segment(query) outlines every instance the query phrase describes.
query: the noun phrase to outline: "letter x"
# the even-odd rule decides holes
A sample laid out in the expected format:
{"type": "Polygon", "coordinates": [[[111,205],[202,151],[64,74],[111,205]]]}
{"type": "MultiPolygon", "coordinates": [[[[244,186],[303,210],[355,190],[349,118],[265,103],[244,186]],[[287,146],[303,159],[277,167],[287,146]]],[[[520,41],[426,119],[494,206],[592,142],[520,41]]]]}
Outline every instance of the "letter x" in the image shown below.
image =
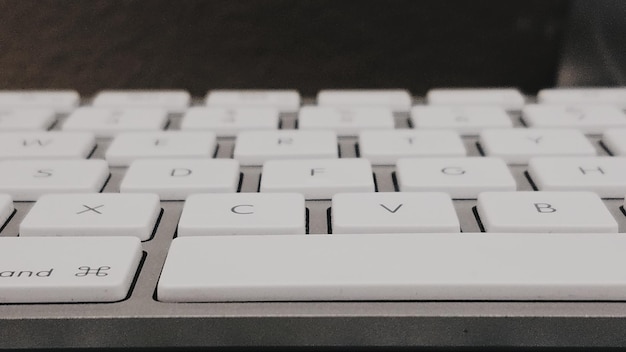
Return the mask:
{"type": "Polygon", "coordinates": [[[78,212],[75,214],[81,214],[86,212],[91,211],[98,213],[99,214],[103,214],[96,209],[103,207],[105,205],[100,205],[93,207],[88,206],[86,205],[82,205],[87,209],[78,212]]]}

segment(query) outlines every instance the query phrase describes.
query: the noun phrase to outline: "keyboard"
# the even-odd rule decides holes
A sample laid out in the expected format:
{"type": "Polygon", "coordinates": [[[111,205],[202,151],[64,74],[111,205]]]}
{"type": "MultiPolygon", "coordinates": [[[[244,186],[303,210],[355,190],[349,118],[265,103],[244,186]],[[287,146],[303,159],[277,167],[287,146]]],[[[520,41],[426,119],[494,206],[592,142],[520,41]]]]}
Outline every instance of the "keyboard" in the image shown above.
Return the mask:
{"type": "Polygon", "coordinates": [[[529,97],[514,89],[434,89],[422,98],[403,90],[323,90],[315,97],[303,97],[295,90],[211,90],[206,97],[191,97],[186,91],[103,91],[90,98],[73,91],[0,91],[0,307],[0,348],[22,348],[377,347],[623,347],[626,318],[626,214],[623,207],[626,190],[626,88],[551,88],[529,97]]]}

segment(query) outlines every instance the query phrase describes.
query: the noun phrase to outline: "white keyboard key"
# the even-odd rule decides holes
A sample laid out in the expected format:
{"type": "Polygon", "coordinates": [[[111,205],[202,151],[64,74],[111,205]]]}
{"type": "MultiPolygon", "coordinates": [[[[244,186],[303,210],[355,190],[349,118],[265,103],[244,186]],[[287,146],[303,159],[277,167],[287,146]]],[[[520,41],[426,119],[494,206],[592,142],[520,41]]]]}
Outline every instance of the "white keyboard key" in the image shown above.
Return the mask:
{"type": "Polygon", "coordinates": [[[396,174],[399,189],[403,192],[419,192],[432,191],[447,192],[454,199],[476,199],[479,193],[486,191],[516,191],[516,182],[505,163],[501,158],[479,157],[469,157],[467,158],[415,158],[399,159],[397,163],[396,174]]]}
{"type": "Polygon", "coordinates": [[[178,227],[178,236],[234,235],[252,235],[305,234],[305,199],[301,194],[291,193],[272,194],[268,193],[233,193],[229,194],[196,194],[189,197],[185,203],[178,227]]]}
{"type": "Polygon", "coordinates": [[[332,130],[341,136],[353,136],[357,135],[359,131],[369,129],[394,129],[394,117],[391,109],[383,107],[371,107],[367,108],[357,107],[348,107],[342,108],[311,106],[305,106],[300,111],[298,122],[298,128],[302,130],[332,130]]]}
{"type": "Polygon", "coordinates": [[[4,132],[0,133],[0,159],[50,159],[87,158],[94,149],[96,145],[95,137],[92,133],[84,132],[62,132],[53,131],[49,132],[4,132]]]}
{"type": "Polygon", "coordinates": [[[569,157],[565,158],[551,157],[538,157],[530,159],[528,166],[528,173],[532,180],[539,190],[546,191],[592,191],[604,198],[622,198],[626,193],[626,158],[620,157],[569,157]]]}
{"type": "Polygon", "coordinates": [[[260,189],[261,192],[303,193],[306,199],[331,199],[334,194],[341,192],[374,192],[375,188],[372,170],[370,163],[364,159],[345,158],[341,159],[284,160],[267,161],[263,166],[260,189]]]}
{"type": "Polygon", "coordinates": [[[109,170],[107,164],[104,160],[91,159],[93,160],[13,160],[0,162],[0,193],[7,193],[16,201],[33,201],[38,199],[41,195],[49,193],[80,193],[99,192],[103,187],[109,176],[109,170]]]}
{"type": "Polygon", "coordinates": [[[378,90],[323,90],[317,93],[317,103],[321,106],[344,107],[383,107],[388,108],[394,111],[409,111],[411,104],[411,95],[407,90],[384,89],[378,90]]]}
{"type": "Polygon", "coordinates": [[[152,194],[90,193],[92,194],[50,194],[41,196],[20,224],[19,231],[20,236],[134,236],[142,240],[150,239],[161,210],[158,195],[152,194]]]}
{"type": "Polygon", "coordinates": [[[181,122],[181,130],[209,130],[213,131],[220,137],[232,137],[237,135],[240,131],[247,130],[276,130],[279,126],[279,112],[276,108],[268,107],[244,108],[195,107],[191,107],[184,116],[181,122]]]}
{"type": "Polygon", "coordinates": [[[588,104],[601,104],[614,105],[618,107],[626,107],[626,88],[555,88],[551,89],[543,89],[538,92],[537,97],[539,103],[546,104],[563,104],[567,105],[588,104]]]}
{"type": "Polygon", "coordinates": [[[167,110],[160,108],[110,108],[82,107],[75,110],[66,120],[61,129],[67,131],[87,131],[92,132],[98,137],[112,137],[120,132],[131,131],[147,131],[162,130],[167,122],[167,110]]]}
{"type": "Polygon", "coordinates": [[[278,131],[244,131],[238,134],[234,150],[234,158],[239,161],[241,165],[262,165],[266,160],[281,159],[303,159],[338,158],[338,145],[336,133],[329,131],[310,131],[288,130],[280,130],[278,131]]]}
{"type": "Polygon", "coordinates": [[[342,193],[334,195],[332,199],[332,234],[365,233],[407,233],[440,232],[454,233],[460,231],[460,225],[451,199],[448,194],[435,192],[424,192],[418,193],[404,192],[400,193],[392,192],[378,192],[374,193],[342,193]]]}
{"type": "Polygon", "coordinates": [[[476,135],[482,130],[488,128],[509,128],[514,127],[511,119],[505,110],[501,107],[489,106],[416,106],[411,109],[411,115],[410,120],[413,126],[418,129],[449,129],[457,131],[462,135],[476,135]]]}
{"type": "Polygon", "coordinates": [[[359,152],[361,157],[369,160],[372,164],[379,165],[394,165],[399,158],[408,157],[444,157],[465,156],[467,152],[459,134],[453,131],[395,130],[389,131],[362,131],[359,135],[359,152]]]}
{"type": "Polygon", "coordinates": [[[587,139],[582,132],[574,129],[540,129],[530,128],[526,129],[520,128],[518,129],[490,129],[482,131],[480,135],[480,145],[485,155],[489,156],[500,157],[510,164],[527,164],[530,158],[536,156],[595,156],[597,152],[594,147],[587,139]]]}
{"type": "Polygon", "coordinates": [[[277,109],[282,112],[296,112],[300,107],[301,100],[300,95],[297,91],[293,90],[212,90],[207,94],[206,105],[213,107],[235,108],[246,107],[268,107],[277,109]]]}
{"type": "Polygon", "coordinates": [[[428,104],[435,105],[484,105],[497,106],[509,110],[517,110],[521,109],[525,102],[524,96],[517,89],[503,88],[459,88],[457,89],[433,89],[429,90],[426,96],[428,104]]]}
{"type": "Polygon", "coordinates": [[[133,237],[0,237],[0,303],[108,302],[121,301],[127,296],[142,257],[141,242],[133,237]]]}
{"type": "Polygon", "coordinates": [[[485,192],[478,195],[477,210],[486,232],[553,233],[588,233],[595,232],[618,233],[618,225],[596,193],[588,192],[531,192],[485,192]]]}
{"type": "Polygon", "coordinates": [[[214,236],[175,238],[171,246],[157,288],[157,299],[164,302],[257,301],[319,301],[460,300],[545,300],[549,301],[610,300],[622,301],[626,295],[626,279],[624,275],[626,238],[623,234],[496,234],[480,233],[440,234],[365,234],[286,236],[214,236]],[[228,270],[207,270],[207,268],[228,268],[228,270]]]}
{"type": "Polygon", "coordinates": [[[608,149],[612,155],[621,156],[626,156],[626,128],[621,129],[614,129],[605,131],[602,137],[602,142],[608,149]]]}
{"type": "Polygon", "coordinates": [[[185,111],[189,105],[191,98],[189,93],[183,90],[106,90],[98,93],[95,97],[92,105],[96,107],[113,108],[143,108],[147,107],[158,108],[162,108],[170,112],[176,113],[180,113],[185,111]]]}
{"type": "Polygon", "coordinates": [[[105,155],[106,159],[111,166],[127,166],[133,161],[137,159],[148,158],[211,158],[215,153],[217,144],[215,134],[211,132],[169,131],[163,131],[161,132],[126,132],[118,134],[113,140],[105,155]]]}
{"type": "Polygon", "coordinates": [[[6,194],[0,194],[0,228],[4,225],[9,218],[10,218],[14,211],[14,207],[12,198],[10,195],[6,194]]]}
{"type": "Polygon", "coordinates": [[[70,90],[25,90],[21,91],[17,90],[15,91],[0,91],[0,109],[11,108],[49,108],[58,113],[66,113],[70,112],[77,107],[80,101],[80,96],[76,91],[70,90]]]}
{"type": "Polygon", "coordinates": [[[610,128],[622,127],[626,127],[626,116],[623,111],[614,106],[600,105],[572,106],[531,104],[524,107],[522,111],[524,121],[529,127],[544,128],[556,128],[571,127],[576,128],[588,134],[599,134],[610,128]]]}
{"type": "Polygon", "coordinates": [[[55,111],[50,108],[14,108],[0,111],[0,131],[16,131],[39,130],[46,130],[50,128],[55,121],[55,111]]]}
{"type": "Polygon", "coordinates": [[[120,185],[120,193],[156,193],[163,200],[185,200],[190,194],[203,193],[237,192],[240,176],[239,165],[237,161],[230,159],[143,159],[133,161],[128,168],[120,185]]]}

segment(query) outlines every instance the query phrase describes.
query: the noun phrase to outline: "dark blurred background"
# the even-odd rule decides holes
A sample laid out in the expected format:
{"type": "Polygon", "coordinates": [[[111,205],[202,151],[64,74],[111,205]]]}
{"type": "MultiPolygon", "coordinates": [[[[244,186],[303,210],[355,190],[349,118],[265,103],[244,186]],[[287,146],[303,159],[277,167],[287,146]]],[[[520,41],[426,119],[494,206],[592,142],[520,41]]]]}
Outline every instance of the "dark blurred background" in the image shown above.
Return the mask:
{"type": "MultiPolygon", "coordinates": [[[[578,1],[572,0],[473,0],[361,0],[292,0],[238,1],[216,0],[140,1],[105,0],[0,0],[0,89],[33,88],[72,88],[87,96],[103,88],[182,88],[200,96],[214,88],[295,88],[310,96],[323,88],[408,88],[415,94],[423,94],[428,88],[450,86],[516,86],[529,93],[558,84],[623,84],[615,73],[598,72],[606,53],[598,59],[594,54],[598,50],[588,27],[598,23],[607,27],[606,16],[613,18],[608,34],[625,21],[626,15],[619,0],[578,1]],[[594,60],[600,60],[599,64],[588,64],[594,60]]],[[[623,52],[624,33],[617,33],[618,51],[623,52]]]]}

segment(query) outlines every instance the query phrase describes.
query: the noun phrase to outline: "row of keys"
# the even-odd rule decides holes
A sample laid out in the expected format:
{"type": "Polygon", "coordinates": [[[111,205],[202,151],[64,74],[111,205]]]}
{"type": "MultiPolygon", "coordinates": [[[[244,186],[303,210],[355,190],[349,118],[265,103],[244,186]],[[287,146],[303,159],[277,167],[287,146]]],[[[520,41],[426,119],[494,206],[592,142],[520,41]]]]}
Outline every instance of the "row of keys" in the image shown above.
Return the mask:
{"type": "MultiPolygon", "coordinates": [[[[622,300],[626,292],[626,283],[622,269],[626,264],[626,258],[623,254],[626,237],[614,234],[508,234],[504,233],[412,234],[374,234],[287,236],[215,236],[174,238],[157,285],[156,298],[163,302],[304,301],[322,301],[473,300],[548,300],[552,301],[609,300],[622,300]],[[560,255],[555,265],[555,253],[560,255]]],[[[140,241],[133,237],[96,237],[92,238],[60,237],[1,237],[0,246],[0,303],[79,302],[109,302],[123,300],[128,295],[142,258],[140,241]]]]}
{"type": "MultiPolygon", "coordinates": [[[[83,194],[50,194],[40,197],[19,225],[19,236],[36,236],[132,236],[144,240],[150,239],[155,230],[161,210],[158,195],[152,194],[87,193],[83,194]]],[[[477,214],[485,232],[558,233],[618,233],[618,224],[600,198],[593,192],[482,192],[477,199],[477,214]]],[[[305,197],[298,193],[225,193],[221,194],[192,194],[185,202],[177,229],[178,236],[250,235],[306,234],[306,222],[305,197]]],[[[334,234],[365,233],[460,233],[460,222],[449,194],[438,192],[372,192],[368,193],[338,193],[332,197],[330,225],[334,234]]],[[[0,195],[0,215],[5,222],[14,211],[9,195],[0,195]]]]}
{"type": "MultiPolygon", "coordinates": [[[[134,131],[162,131],[168,123],[168,114],[166,109],[155,107],[132,108],[79,107],[60,126],[63,131],[83,131],[95,133],[97,137],[112,137],[121,132],[134,131]]],[[[626,114],[618,107],[603,105],[569,106],[559,105],[535,105],[524,105],[522,116],[524,123],[530,127],[541,128],[575,128],[589,134],[599,134],[608,129],[626,127],[626,114]]],[[[448,129],[456,131],[462,135],[476,135],[486,128],[513,128],[512,119],[503,108],[491,106],[424,106],[412,107],[409,120],[416,129],[448,129]]],[[[181,122],[180,130],[212,130],[220,137],[232,137],[245,130],[277,130],[280,125],[280,113],[278,109],[270,107],[245,108],[191,107],[185,113],[181,122]]],[[[302,130],[333,130],[340,136],[354,136],[364,130],[394,129],[395,124],[392,110],[384,107],[343,107],[304,106],[299,111],[298,128],[302,130]]],[[[0,113],[0,131],[47,130],[56,121],[53,109],[31,109],[8,110],[0,113]]]]}
{"type": "MultiPolygon", "coordinates": [[[[598,151],[581,132],[573,129],[489,129],[481,132],[479,142],[485,156],[498,156],[510,164],[527,164],[530,158],[537,156],[594,156],[598,151]]],[[[240,133],[236,140],[233,157],[243,165],[261,165],[266,161],[280,159],[300,159],[339,158],[338,136],[332,131],[277,130],[273,131],[248,131],[240,133]]],[[[427,131],[402,129],[398,130],[364,131],[358,135],[358,155],[377,165],[393,165],[399,158],[414,157],[444,157],[465,156],[467,152],[463,141],[457,133],[452,131],[427,131]]],[[[159,132],[128,132],[117,135],[106,150],[105,157],[111,166],[128,166],[133,160],[145,158],[210,158],[214,156],[217,146],[217,138],[214,132],[163,131],[159,132]]],[[[87,158],[96,146],[95,136],[87,132],[53,132],[0,133],[0,159],[87,158]]],[[[613,155],[626,155],[626,129],[616,129],[605,132],[602,141],[613,155]]]]}
{"type": "MultiPolygon", "coordinates": [[[[121,193],[156,193],[163,200],[183,200],[193,193],[229,193],[236,192],[241,181],[239,162],[230,159],[141,159],[133,162],[125,173],[119,188],[121,193]]],[[[404,158],[397,161],[395,175],[399,191],[406,192],[441,191],[449,194],[456,199],[475,199],[483,191],[513,191],[517,189],[516,182],[505,163],[500,158],[484,157],[467,157],[463,158],[404,158]]],[[[282,160],[268,161],[263,165],[259,190],[263,192],[295,192],[304,194],[307,199],[330,199],[335,194],[341,192],[375,192],[375,183],[371,163],[365,159],[343,158],[338,159],[282,160]]],[[[0,192],[10,194],[16,201],[32,201],[47,193],[61,193],[100,192],[107,180],[110,171],[105,160],[16,160],[0,162],[0,192]]],[[[626,193],[626,157],[538,157],[531,159],[528,168],[528,175],[538,190],[547,191],[592,191],[604,198],[623,198],[626,193]]]]}
{"type": "MultiPolygon", "coordinates": [[[[301,104],[300,94],[294,90],[214,90],[207,93],[206,104],[210,106],[223,107],[272,107],[284,112],[293,112],[298,110],[301,104]]],[[[160,107],[172,112],[183,112],[190,104],[191,98],[188,92],[182,90],[138,91],[111,90],[98,93],[93,100],[92,105],[100,107],[160,107]]],[[[510,110],[520,110],[525,102],[524,96],[517,89],[431,89],[426,96],[427,103],[435,105],[494,105],[510,110]]],[[[317,103],[322,106],[349,107],[358,106],[369,107],[376,106],[389,108],[395,111],[408,111],[412,103],[411,94],[405,90],[321,90],[317,96],[317,103]]],[[[46,107],[62,113],[70,112],[80,104],[80,97],[76,91],[1,91],[0,96],[0,108],[46,107]]],[[[540,90],[537,96],[539,103],[558,104],[605,104],[626,107],[626,88],[587,88],[565,89],[560,88],[540,90]]]]}

